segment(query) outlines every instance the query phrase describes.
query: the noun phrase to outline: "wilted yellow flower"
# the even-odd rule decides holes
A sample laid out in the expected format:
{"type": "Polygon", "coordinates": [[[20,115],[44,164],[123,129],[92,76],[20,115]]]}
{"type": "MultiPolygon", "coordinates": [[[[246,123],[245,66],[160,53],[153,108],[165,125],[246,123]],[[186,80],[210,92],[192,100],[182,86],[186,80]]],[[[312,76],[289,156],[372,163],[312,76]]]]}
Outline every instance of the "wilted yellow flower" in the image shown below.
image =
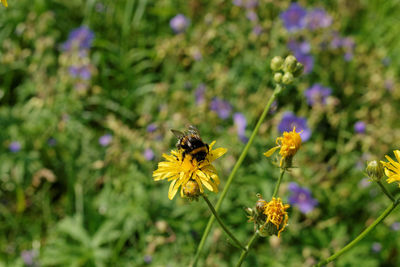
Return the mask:
{"type": "Polygon", "coordinates": [[[284,132],[282,137],[278,137],[276,140],[277,145],[266,152],[263,154],[267,157],[270,157],[276,150],[280,149],[279,153],[282,157],[280,164],[280,166],[282,166],[285,159],[290,159],[294,156],[301,146],[301,142],[302,142],[300,134],[295,131],[295,127],[294,127],[292,132],[284,132]]]}
{"type": "Polygon", "coordinates": [[[1,2],[5,7],[9,7],[8,6],[7,0],[1,0],[1,2]]]}
{"type": "Polygon", "coordinates": [[[215,168],[211,163],[216,159],[226,153],[227,149],[223,148],[212,149],[216,141],[213,141],[209,146],[209,152],[204,160],[199,162],[189,154],[187,154],[182,158],[182,150],[172,150],[170,155],[163,154],[163,156],[166,160],[158,164],[158,169],[153,172],[153,177],[155,181],[166,179],[171,182],[168,194],[169,199],[173,199],[180,186],[181,188],[180,193],[183,198],[184,194],[183,189],[189,181],[195,181],[198,185],[201,194],[204,192],[203,185],[209,190],[216,193],[218,192],[218,186],[220,182],[215,168]]]}
{"type": "MultiPolygon", "coordinates": [[[[386,176],[388,176],[387,182],[390,183],[396,182],[400,182],[400,150],[395,150],[394,153],[396,158],[398,162],[396,162],[391,158],[387,155],[385,156],[386,158],[389,162],[380,161],[384,165],[385,169],[384,171],[386,176]]],[[[400,183],[399,186],[400,188],[400,183]]]]}
{"type": "Polygon", "coordinates": [[[276,198],[272,197],[272,200],[264,205],[264,214],[267,216],[266,221],[266,226],[268,229],[268,223],[272,224],[276,226],[276,231],[278,231],[278,237],[280,237],[280,233],[284,230],[287,224],[288,220],[288,213],[285,211],[291,206],[288,204],[283,204],[280,198],[276,198]]]}

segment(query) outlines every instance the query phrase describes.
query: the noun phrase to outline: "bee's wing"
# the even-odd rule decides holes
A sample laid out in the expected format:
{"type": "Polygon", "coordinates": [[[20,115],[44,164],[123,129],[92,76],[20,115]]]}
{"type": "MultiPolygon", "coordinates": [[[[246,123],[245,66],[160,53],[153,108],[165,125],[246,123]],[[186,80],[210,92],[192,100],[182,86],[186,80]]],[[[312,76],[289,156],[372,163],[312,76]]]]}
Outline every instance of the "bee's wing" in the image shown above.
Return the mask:
{"type": "Polygon", "coordinates": [[[188,128],[188,132],[192,134],[194,134],[198,136],[200,136],[200,132],[199,131],[195,126],[191,125],[189,125],[188,128]]]}
{"type": "Polygon", "coordinates": [[[186,135],[182,132],[178,130],[171,129],[171,132],[179,139],[183,137],[184,136],[186,135]]]}

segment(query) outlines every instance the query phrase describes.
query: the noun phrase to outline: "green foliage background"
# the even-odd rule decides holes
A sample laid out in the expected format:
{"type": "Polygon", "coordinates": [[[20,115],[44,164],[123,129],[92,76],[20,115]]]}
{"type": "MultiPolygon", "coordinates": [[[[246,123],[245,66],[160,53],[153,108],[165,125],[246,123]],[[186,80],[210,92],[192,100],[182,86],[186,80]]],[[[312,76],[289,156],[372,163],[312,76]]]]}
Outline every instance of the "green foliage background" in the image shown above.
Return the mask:
{"type": "MultiPolygon", "coordinates": [[[[174,0],[81,1],[9,0],[9,7],[0,9],[0,266],[25,266],[20,252],[33,250],[37,255],[34,261],[43,266],[188,266],[194,254],[210,214],[204,202],[190,202],[177,196],[172,202],[167,197],[168,183],[152,181],[152,173],[163,153],[168,153],[176,141],[169,129],[184,129],[187,124],[197,125],[206,143],[217,139],[217,146],[228,148],[228,153],[216,163],[223,185],[244,145],[237,136],[232,117],[222,121],[208,106],[215,96],[231,102],[234,112],[242,112],[247,119],[246,133],[248,137],[274,88],[268,63],[274,55],[288,55],[287,42],[290,38],[278,16],[291,2],[261,0],[256,10],[263,32],[257,36],[252,31],[255,24],[246,18],[246,11],[228,1],[174,0]],[[75,90],[76,82],[68,73],[60,46],[68,37],[68,32],[82,25],[86,25],[96,33],[89,57],[96,72],[84,91],[75,90]],[[184,13],[192,21],[184,34],[174,34],[168,23],[177,13],[184,13]],[[195,90],[202,83],[206,85],[205,103],[196,105],[195,90]],[[113,135],[112,143],[104,148],[97,139],[108,133],[113,135]],[[13,140],[21,143],[21,150],[13,154],[8,147],[13,140]],[[154,151],[155,159],[147,161],[143,153],[148,147],[154,151]],[[146,129],[152,122],[158,129],[150,134],[146,129]],[[203,58],[197,61],[192,57],[197,50],[203,58]],[[57,141],[53,147],[47,143],[52,137],[57,141]]],[[[299,1],[305,8],[322,7],[334,18],[329,30],[303,33],[302,37],[310,42],[315,63],[313,71],[279,96],[277,112],[269,115],[236,178],[221,209],[221,215],[240,240],[248,240],[254,227],[247,220],[243,207],[253,207],[258,192],[268,199],[271,194],[279,171],[262,153],[272,146],[278,134],[277,126],[283,113],[289,111],[306,118],[313,134],[296,156],[295,167],[285,178],[279,194],[286,202],[289,194],[287,185],[290,180],[309,188],[319,204],[312,213],[303,216],[297,208],[291,208],[289,226],[280,238],[259,239],[243,266],[310,266],[341,248],[373,221],[389,202],[373,183],[362,186],[363,170],[366,159],[381,159],[399,146],[399,139],[400,7],[398,1],[342,1],[299,1]],[[352,61],[343,60],[343,51],[321,49],[319,45],[331,30],[354,38],[356,44],[352,61]],[[310,108],[302,92],[315,83],[332,88],[332,94],[326,106],[310,108]],[[367,123],[366,134],[355,134],[353,126],[359,119],[367,123]],[[392,91],[384,88],[390,80],[392,91]]],[[[379,227],[356,247],[330,266],[400,266],[400,233],[391,229],[392,223],[400,220],[399,211],[395,210],[379,227]],[[375,241],[382,245],[382,250],[376,253],[371,250],[375,241]]],[[[213,226],[200,266],[233,266],[239,258],[239,251],[229,243],[218,226],[213,226]]],[[[386,187],[394,194],[400,193],[398,186],[391,184],[386,187]]],[[[210,193],[209,198],[215,203],[218,196],[210,193]]]]}

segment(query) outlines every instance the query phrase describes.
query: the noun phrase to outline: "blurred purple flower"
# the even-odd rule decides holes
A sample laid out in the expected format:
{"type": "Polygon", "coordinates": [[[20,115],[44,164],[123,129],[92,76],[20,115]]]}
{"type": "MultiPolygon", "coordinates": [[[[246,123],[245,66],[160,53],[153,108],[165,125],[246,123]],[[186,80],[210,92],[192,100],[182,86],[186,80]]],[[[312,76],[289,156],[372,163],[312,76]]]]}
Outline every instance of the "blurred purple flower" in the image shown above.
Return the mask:
{"type": "Polygon", "coordinates": [[[216,112],[221,119],[226,119],[230,116],[232,109],[232,107],[228,101],[225,101],[218,98],[214,98],[211,102],[210,104],[210,108],[211,110],[216,112]]]}
{"type": "Polygon", "coordinates": [[[77,67],[79,66],[73,66],[69,67],[69,71],[70,75],[74,78],[80,78],[84,80],[89,80],[91,77],[91,72],[89,67],[88,65],[86,66],[77,67]]]}
{"type": "Polygon", "coordinates": [[[304,93],[305,97],[306,96],[308,104],[311,106],[312,106],[318,103],[319,104],[325,105],[327,97],[331,95],[332,90],[331,89],[327,87],[323,87],[322,85],[318,84],[314,84],[313,86],[307,89],[304,93]]]}
{"type": "Polygon", "coordinates": [[[394,84],[393,80],[389,79],[387,79],[386,81],[385,79],[384,86],[387,91],[393,91],[394,84]]]}
{"type": "Polygon", "coordinates": [[[345,37],[347,38],[342,39],[342,46],[345,52],[345,56],[344,57],[346,61],[350,61],[353,57],[355,45],[355,43],[354,39],[350,37],[345,37]]]}
{"type": "Polygon", "coordinates": [[[154,159],[154,153],[152,149],[148,148],[146,148],[143,154],[146,159],[146,160],[150,161],[154,159]]]}
{"type": "Polygon", "coordinates": [[[62,45],[62,49],[65,51],[69,51],[73,48],[76,47],[80,50],[89,49],[91,48],[94,37],[94,33],[86,26],[82,26],[75,29],[70,32],[67,41],[63,44],[62,45]]]}
{"type": "Polygon", "coordinates": [[[395,222],[391,225],[391,229],[394,231],[399,231],[400,229],[400,222],[395,222]]]}
{"type": "Polygon", "coordinates": [[[17,141],[14,141],[10,143],[9,146],[9,150],[14,153],[19,152],[21,148],[21,144],[17,141]]]}
{"type": "Polygon", "coordinates": [[[252,32],[256,35],[258,36],[259,35],[262,33],[262,27],[259,25],[257,25],[253,27],[253,31],[252,32]]]}
{"type": "Polygon", "coordinates": [[[253,21],[257,21],[258,19],[258,17],[255,11],[251,10],[249,10],[246,12],[246,16],[248,20],[253,21]]]}
{"type": "Polygon", "coordinates": [[[111,143],[112,139],[112,135],[111,134],[107,134],[102,136],[99,138],[99,144],[104,147],[109,145],[111,143]]]}
{"type": "Polygon", "coordinates": [[[170,20],[170,26],[172,30],[176,33],[180,33],[184,32],[189,25],[190,24],[190,20],[185,16],[182,14],[178,14],[170,20]]]}
{"type": "Polygon", "coordinates": [[[307,13],[306,10],[296,3],[292,3],[287,10],[281,13],[280,17],[282,20],[286,29],[290,32],[294,32],[305,28],[306,24],[306,22],[305,18],[307,13]]]}
{"type": "Polygon", "coordinates": [[[370,186],[371,184],[370,179],[366,177],[362,179],[361,179],[359,183],[358,184],[359,187],[362,188],[366,188],[370,186]]]}
{"type": "Polygon", "coordinates": [[[146,264],[150,264],[152,262],[152,258],[151,255],[145,255],[144,257],[144,261],[146,264]]]}
{"type": "Polygon", "coordinates": [[[235,124],[239,138],[243,143],[247,143],[248,139],[245,134],[245,130],[247,125],[247,121],[245,116],[244,115],[244,114],[238,112],[233,115],[234,124],[235,124]]]}
{"type": "Polygon", "coordinates": [[[33,250],[23,250],[21,253],[21,257],[23,261],[26,266],[37,266],[36,261],[35,261],[38,255],[37,251],[33,250]]]}
{"type": "Polygon", "coordinates": [[[54,147],[57,143],[56,139],[52,137],[47,140],[47,144],[51,147],[54,147]]]}
{"type": "Polygon", "coordinates": [[[291,39],[293,40],[289,40],[288,44],[288,48],[292,51],[297,60],[304,65],[304,73],[306,74],[311,72],[313,68],[314,64],[314,60],[312,55],[310,54],[311,50],[311,45],[306,41],[301,41],[301,42],[291,39]]]}
{"type": "Polygon", "coordinates": [[[200,83],[196,89],[195,94],[195,100],[197,105],[200,105],[205,102],[205,93],[206,87],[204,83],[200,83]]]}
{"type": "Polygon", "coordinates": [[[380,243],[376,242],[373,243],[371,248],[374,253],[377,253],[381,251],[382,247],[382,245],[380,243]]]}
{"type": "Polygon", "coordinates": [[[293,130],[293,127],[296,127],[296,132],[301,132],[300,134],[302,141],[303,142],[307,141],[311,136],[311,130],[308,128],[306,118],[302,117],[298,117],[294,115],[294,114],[290,112],[287,112],[283,114],[281,121],[278,126],[278,130],[282,133],[285,131],[288,132],[293,130]]]}
{"type": "Polygon", "coordinates": [[[268,114],[273,114],[277,111],[278,107],[278,104],[276,100],[274,100],[271,105],[269,110],[268,114]]]}
{"type": "Polygon", "coordinates": [[[157,127],[156,123],[152,123],[148,125],[147,128],[147,132],[151,133],[155,131],[156,131],[157,127]]]}
{"type": "Polygon", "coordinates": [[[366,127],[366,126],[365,122],[361,121],[357,121],[354,126],[354,129],[356,133],[360,133],[361,134],[365,133],[366,127]]]}
{"type": "Polygon", "coordinates": [[[244,6],[245,6],[245,8],[249,9],[256,8],[258,4],[258,0],[247,0],[244,6]]]}
{"type": "Polygon", "coordinates": [[[243,2],[242,0],[241,0],[234,0],[232,1],[233,5],[241,7],[239,6],[242,6],[243,2]]]}
{"type": "Polygon", "coordinates": [[[318,8],[316,8],[312,10],[307,12],[306,19],[306,24],[308,29],[312,30],[316,30],[316,29],[329,27],[332,23],[332,17],[325,12],[325,10],[318,8]]]}
{"type": "Polygon", "coordinates": [[[318,201],[312,197],[311,192],[309,189],[301,187],[296,183],[294,182],[290,182],[288,188],[290,190],[291,194],[289,197],[289,203],[299,208],[299,209],[302,213],[306,214],[312,211],[317,204],[318,206],[318,201]]]}

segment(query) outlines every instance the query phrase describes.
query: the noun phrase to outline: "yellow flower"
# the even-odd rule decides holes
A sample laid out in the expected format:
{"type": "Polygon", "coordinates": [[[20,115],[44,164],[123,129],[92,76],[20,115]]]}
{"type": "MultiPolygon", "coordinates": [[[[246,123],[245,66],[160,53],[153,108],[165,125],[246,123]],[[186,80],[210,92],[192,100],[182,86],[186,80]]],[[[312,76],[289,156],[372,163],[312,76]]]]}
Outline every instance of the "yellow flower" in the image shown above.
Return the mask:
{"type": "Polygon", "coordinates": [[[294,127],[292,132],[284,132],[282,137],[278,137],[276,140],[277,145],[266,152],[263,154],[267,157],[270,157],[276,150],[280,148],[279,154],[283,157],[282,158],[280,164],[280,166],[282,166],[285,159],[290,159],[294,156],[301,146],[301,142],[302,142],[300,134],[295,131],[295,127],[294,127]]]}
{"type": "MultiPolygon", "coordinates": [[[[264,205],[264,213],[267,217],[266,220],[266,224],[271,223],[276,226],[278,233],[278,237],[280,237],[280,233],[284,230],[287,224],[288,220],[288,213],[285,211],[291,206],[288,204],[283,204],[280,198],[275,199],[277,198],[272,197],[272,200],[264,205]]],[[[267,227],[268,229],[268,224],[267,227]]]]}
{"type": "Polygon", "coordinates": [[[163,156],[166,160],[158,164],[158,169],[153,172],[153,177],[155,181],[166,179],[171,182],[168,194],[169,199],[173,199],[180,186],[181,188],[180,193],[183,198],[184,194],[183,189],[189,181],[195,181],[198,185],[201,194],[204,192],[203,185],[209,190],[216,193],[218,192],[218,186],[220,182],[215,168],[211,163],[216,159],[226,153],[227,149],[223,148],[212,149],[216,141],[213,141],[209,146],[209,152],[203,161],[199,162],[188,154],[186,154],[182,161],[182,150],[172,150],[170,155],[163,154],[163,156]]]}
{"type": "Polygon", "coordinates": [[[2,4],[6,7],[8,7],[8,5],[7,0],[1,0],[2,4]]]}
{"type": "MultiPolygon", "coordinates": [[[[385,169],[384,171],[386,176],[388,176],[387,182],[390,183],[396,182],[400,182],[400,150],[395,150],[394,153],[396,158],[398,162],[395,162],[393,159],[386,155],[385,157],[389,162],[380,161],[384,165],[385,169]]],[[[400,183],[399,186],[400,188],[400,183]]]]}

